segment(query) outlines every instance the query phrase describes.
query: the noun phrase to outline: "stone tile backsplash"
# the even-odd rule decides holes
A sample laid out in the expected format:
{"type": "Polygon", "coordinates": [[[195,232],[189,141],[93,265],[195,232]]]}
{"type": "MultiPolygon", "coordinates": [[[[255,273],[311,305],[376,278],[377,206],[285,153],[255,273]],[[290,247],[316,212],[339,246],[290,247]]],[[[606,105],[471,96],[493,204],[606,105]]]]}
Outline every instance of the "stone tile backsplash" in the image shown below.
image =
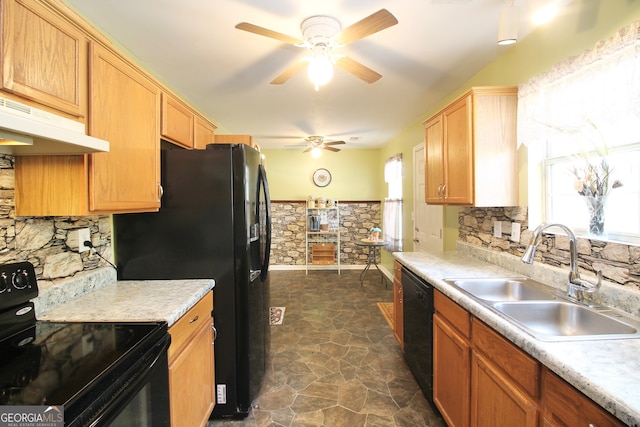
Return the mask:
{"type": "MultiPolygon", "coordinates": [[[[519,257],[523,254],[527,243],[532,235],[532,230],[527,230],[528,220],[526,207],[511,207],[481,208],[461,207],[459,211],[458,219],[459,223],[459,241],[496,252],[510,253],[519,257]],[[519,243],[511,242],[511,225],[514,221],[521,225],[521,238],[519,243]],[[497,238],[493,236],[493,221],[502,221],[503,238],[497,238]]],[[[640,290],[640,247],[606,241],[586,239],[578,237],[578,243],[579,267],[581,272],[585,271],[593,273],[598,270],[602,270],[603,276],[607,281],[633,289],[640,290]]],[[[569,241],[566,236],[545,234],[540,243],[536,252],[536,263],[542,263],[553,266],[561,266],[568,271],[569,257],[569,241]]]]}
{"type": "Polygon", "coordinates": [[[81,254],[72,250],[66,244],[69,231],[80,228],[89,228],[92,245],[106,258],[112,261],[110,219],[108,215],[80,217],[15,217],[15,188],[14,157],[7,155],[0,155],[0,264],[24,261],[30,261],[34,266],[40,287],[45,284],[40,281],[52,281],[71,277],[79,273],[97,269],[108,265],[96,255],[86,251],[81,254]]]}

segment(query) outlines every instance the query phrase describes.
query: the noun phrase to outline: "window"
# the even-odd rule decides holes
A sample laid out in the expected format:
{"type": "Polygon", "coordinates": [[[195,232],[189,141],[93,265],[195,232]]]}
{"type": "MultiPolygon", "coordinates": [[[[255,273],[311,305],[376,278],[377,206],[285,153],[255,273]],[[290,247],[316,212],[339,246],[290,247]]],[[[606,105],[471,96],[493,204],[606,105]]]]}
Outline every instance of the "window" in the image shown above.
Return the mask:
{"type": "Polygon", "coordinates": [[[386,249],[390,251],[402,251],[402,176],[403,172],[402,163],[402,154],[400,153],[389,158],[385,163],[384,175],[385,181],[388,185],[388,196],[384,201],[383,226],[383,233],[385,242],[387,242],[386,249]]]}
{"type": "Polygon", "coordinates": [[[579,236],[589,234],[592,223],[588,209],[589,191],[577,186],[577,178],[583,178],[583,173],[590,164],[599,177],[597,181],[606,185],[606,191],[600,188],[600,194],[606,194],[604,212],[606,239],[635,244],[640,243],[640,82],[640,21],[620,30],[609,40],[600,43],[593,49],[557,65],[548,73],[534,78],[519,87],[518,122],[518,143],[528,146],[529,227],[533,228],[542,222],[558,222],[573,228],[579,236]]]}

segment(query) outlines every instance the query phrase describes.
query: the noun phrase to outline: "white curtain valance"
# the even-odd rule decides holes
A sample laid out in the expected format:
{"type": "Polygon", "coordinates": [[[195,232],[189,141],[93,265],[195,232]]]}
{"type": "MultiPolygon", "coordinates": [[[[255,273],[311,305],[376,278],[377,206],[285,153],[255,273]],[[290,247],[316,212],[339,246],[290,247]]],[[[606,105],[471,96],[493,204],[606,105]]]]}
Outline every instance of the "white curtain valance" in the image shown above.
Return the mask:
{"type": "Polygon", "coordinates": [[[617,145],[640,141],[640,20],[620,30],[612,37],[597,44],[595,48],[557,64],[548,72],[532,78],[527,82],[519,86],[518,117],[518,145],[524,144],[529,146],[546,142],[550,140],[561,142],[565,138],[574,138],[577,133],[582,143],[617,145]]]}

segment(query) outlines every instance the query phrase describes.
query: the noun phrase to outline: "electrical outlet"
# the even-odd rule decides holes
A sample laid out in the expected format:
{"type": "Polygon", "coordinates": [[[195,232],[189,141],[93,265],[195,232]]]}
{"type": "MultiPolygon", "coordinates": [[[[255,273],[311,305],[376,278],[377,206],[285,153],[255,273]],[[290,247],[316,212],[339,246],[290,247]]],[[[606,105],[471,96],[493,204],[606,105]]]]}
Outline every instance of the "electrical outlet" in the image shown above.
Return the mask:
{"type": "Polygon", "coordinates": [[[502,236],[502,222],[500,221],[494,221],[493,226],[493,236],[497,238],[501,238],[502,236]]]}
{"type": "Polygon", "coordinates": [[[89,247],[84,245],[84,241],[90,241],[90,232],[89,228],[84,228],[80,229],[71,230],[68,232],[66,244],[72,251],[82,252],[86,251],[90,249],[89,247]]]}
{"type": "Polygon", "coordinates": [[[86,241],[90,241],[91,237],[89,228],[83,228],[78,230],[79,239],[78,243],[78,250],[79,252],[83,252],[91,249],[87,246],[83,243],[86,241]]]}
{"type": "Polygon", "coordinates": [[[510,240],[514,242],[520,242],[520,239],[521,227],[520,223],[515,223],[515,222],[511,224],[511,235],[510,240]]]}

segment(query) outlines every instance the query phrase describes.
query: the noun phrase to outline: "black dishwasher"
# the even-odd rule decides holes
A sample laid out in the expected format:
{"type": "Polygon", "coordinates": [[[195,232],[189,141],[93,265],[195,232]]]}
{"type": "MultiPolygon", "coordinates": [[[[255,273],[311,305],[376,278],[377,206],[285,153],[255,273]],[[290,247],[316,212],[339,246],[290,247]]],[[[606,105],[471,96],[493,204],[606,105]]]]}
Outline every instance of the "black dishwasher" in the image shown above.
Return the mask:
{"type": "Polygon", "coordinates": [[[433,406],[433,320],[434,307],[433,296],[434,290],[432,286],[403,266],[402,271],[403,302],[404,342],[405,359],[424,394],[433,406]]]}

